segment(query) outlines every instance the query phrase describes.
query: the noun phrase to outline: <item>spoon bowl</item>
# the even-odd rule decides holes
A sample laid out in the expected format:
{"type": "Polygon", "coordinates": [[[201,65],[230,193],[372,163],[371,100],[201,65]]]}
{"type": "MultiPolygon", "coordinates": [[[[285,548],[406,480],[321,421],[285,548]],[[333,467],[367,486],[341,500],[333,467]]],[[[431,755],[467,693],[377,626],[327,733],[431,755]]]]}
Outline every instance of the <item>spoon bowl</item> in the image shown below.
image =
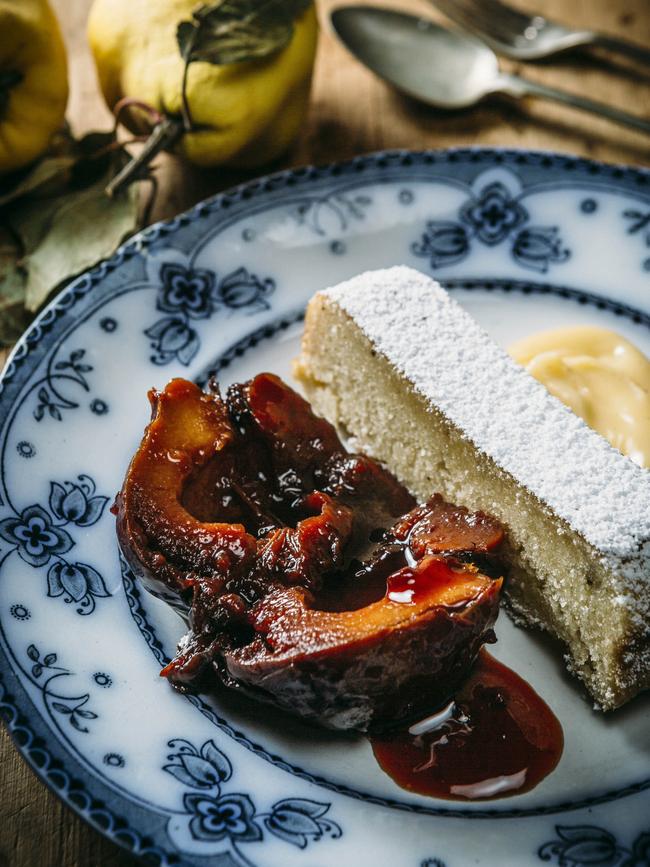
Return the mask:
{"type": "Polygon", "coordinates": [[[339,38],[356,57],[377,75],[407,95],[434,106],[449,109],[468,108],[493,90],[493,82],[500,77],[496,55],[487,46],[472,37],[443,28],[428,20],[386,9],[359,5],[343,7],[333,10],[331,17],[333,26],[339,38]]]}

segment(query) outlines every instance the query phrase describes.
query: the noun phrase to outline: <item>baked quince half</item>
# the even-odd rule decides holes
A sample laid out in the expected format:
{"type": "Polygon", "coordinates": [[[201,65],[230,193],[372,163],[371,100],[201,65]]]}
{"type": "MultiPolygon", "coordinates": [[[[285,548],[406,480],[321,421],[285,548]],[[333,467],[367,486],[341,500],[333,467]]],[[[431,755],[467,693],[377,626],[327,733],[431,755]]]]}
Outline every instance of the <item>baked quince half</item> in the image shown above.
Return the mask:
{"type": "Polygon", "coordinates": [[[347,453],[330,423],[314,415],[306,401],[273,374],[264,374],[230,387],[224,400],[214,383],[206,394],[191,382],[175,379],[161,392],[151,391],[152,417],[116,501],[118,538],[125,558],[149,590],[188,610],[190,630],[162,674],[180,690],[211,691],[224,684],[333,729],[377,730],[411,718],[448,697],[471,666],[482,644],[492,638],[500,591],[498,552],[504,536],[502,527],[489,516],[450,505],[437,495],[418,507],[406,489],[380,465],[364,455],[347,453]]]}

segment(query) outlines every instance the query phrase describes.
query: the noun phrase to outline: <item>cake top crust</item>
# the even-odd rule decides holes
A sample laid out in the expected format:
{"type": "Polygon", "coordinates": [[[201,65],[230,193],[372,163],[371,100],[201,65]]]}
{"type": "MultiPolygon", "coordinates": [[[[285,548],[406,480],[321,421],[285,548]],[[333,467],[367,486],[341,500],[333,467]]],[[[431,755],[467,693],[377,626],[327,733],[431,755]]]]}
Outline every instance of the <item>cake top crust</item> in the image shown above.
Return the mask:
{"type": "Polygon", "coordinates": [[[532,493],[605,557],[616,571],[635,581],[647,581],[650,568],[650,473],[620,453],[517,364],[437,282],[410,267],[402,266],[367,272],[322,293],[341,307],[356,323],[374,345],[429,403],[446,416],[473,444],[532,493]]]}

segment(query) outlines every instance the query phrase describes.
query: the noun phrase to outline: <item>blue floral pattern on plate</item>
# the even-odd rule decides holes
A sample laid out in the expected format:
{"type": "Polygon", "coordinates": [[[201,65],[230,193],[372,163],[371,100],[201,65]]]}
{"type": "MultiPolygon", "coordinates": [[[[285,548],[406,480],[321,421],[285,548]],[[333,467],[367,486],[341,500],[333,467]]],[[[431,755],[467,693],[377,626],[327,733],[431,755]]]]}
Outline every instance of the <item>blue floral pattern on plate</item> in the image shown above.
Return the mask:
{"type": "Polygon", "coordinates": [[[170,315],[158,320],[143,332],[151,341],[151,348],[154,352],[150,359],[157,365],[166,364],[175,359],[188,366],[200,348],[200,340],[196,331],[191,325],[192,320],[209,319],[218,307],[234,310],[246,309],[250,312],[257,312],[269,309],[267,298],[274,290],[275,284],[271,278],[261,279],[244,268],[239,268],[218,281],[215,272],[205,269],[195,269],[176,263],[164,263],[160,269],[160,287],[156,303],[157,309],[170,315]]]}
{"type": "Polygon", "coordinates": [[[88,564],[80,562],[71,563],[62,556],[74,548],[75,542],[66,527],[71,524],[77,527],[87,527],[98,522],[108,501],[108,497],[95,495],[95,483],[88,475],[79,475],[77,482],[50,482],[49,512],[38,504],[29,506],[19,513],[0,521],[0,536],[9,546],[3,558],[13,551],[29,565],[36,568],[44,566],[54,560],[47,573],[47,596],[52,597],[63,597],[64,602],[77,604],[77,614],[88,615],[94,611],[97,598],[109,596],[103,578],[97,570],[88,564]]]}
{"type": "Polygon", "coordinates": [[[415,254],[429,259],[432,269],[462,261],[470,251],[472,238],[490,247],[509,241],[512,258],[520,265],[539,272],[546,272],[551,264],[566,262],[571,252],[563,246],[557,226],[529,226],[522,228],[529,220],[529,214],[517,198],[512,197],[506,185],[496,180],[485,186],[477,197],[473,197],[463,204],[459,211],[460,222],[428,220],[425,232],[419,241],[413,243],[412,249],[415,254]]]}
{"type": "Polygon", "coordinates": [[[561,867],[646,867],[650,862],[650,831],[638,835],[630,848],[623,847],[613,834],[601,827],[591,825],[571,826],[556,825],[555,829],[558,838],[541,846],[538,853],[541,860],[556,863],[561,867]]]}
{"type": "Polygon", "coordinates": [[[86,374],[92,372],[93,367],[83,360],[86,352],[82,347],[71,352],[69,358],[56,361],[52,368],[48,368],[46,376],[42,384],[38,383],[37,395],[38,401],[33,413],[35,419],[39,422],[47,416],[58,421],[63,419],[62,410],[77,409],[79,403],[64,396],[58,385],[72,382],[82,387],[87,393],[90,389],[86,374]]]}
{"type": "MultiPolygon", "coordinates": [[[[629,221],[627,230],[630,235],[638,234],[644,244],[647,252],[650,247],[650,210],[644,211],[633,209],[628,209],[623,212],[623,218],[629,221]]],[[[650,254],[642,261],[642,266],[645,271],[650,271],[650,254]]]]}
{"type": "Polygon", "coordinates": [[[535,864],[545,860],[577,867],[587,863],[641,865],[646,857],[649,780],[643,778],[634,748],[642,712],[631,706],[619,726],[604,730],[573,688],[558,682],[556,664],[502,616],[498,629],[503,654],[525,666],[565,723],[567,749],[557,772],[524,798],[474,805],[432,801],[400,791],[378,770],[364,740],[336,739],[227,696],[209,700],[176,694],[156,675],[184,628],[175,614],[135,585],[119,558],[107,500],[115,493],[146,419],[145,391],[178,374],[204,381],[211,370],[227,380],[264,366],[287,374],[302,308],[314,290],[367,268],[406,262],[435,272],[503,341],[521,330],[585,315],[619,327],[650,348],[650,295],[647,277],[649,174],[543,154],[472,150],[422,154],[388,153],[329,168],[284,173],[215,198],[130,240],[114,257],[74,282],[40,317],[15,351],[0,384],[0,708],[24,756],[69,805],[116,842],[160,865],[357,865],[361,860],[379,865],[535,864]],[[606,775],[598,767],[601,753],[610,759],[606,775]]]}
{"type": "Polygon", "coordinates": [[[183,796],[183,806],[189,817],[188,830],[194,840],[216,843],[227,840],[232,850],[239,852],[239,844],[264,840],[263,826],[276,837],[304,850],[309,843],[320,839],[325,835],[335,839],[341,836],[341,827],[326,817],[331,805],[303,798],[284,799],[273,804],[267,813],[258,812],[250,796],[246,794],[223,792],[223,785],[232,778],[232,766],[226,755],[217,748],[213,740],[206,741],[199,750],[185,739],[173,739],[167,745],[176,751],[168,756],[169,763],[163,769],[185,785],[199,791],[186,792],[183,796]]]}

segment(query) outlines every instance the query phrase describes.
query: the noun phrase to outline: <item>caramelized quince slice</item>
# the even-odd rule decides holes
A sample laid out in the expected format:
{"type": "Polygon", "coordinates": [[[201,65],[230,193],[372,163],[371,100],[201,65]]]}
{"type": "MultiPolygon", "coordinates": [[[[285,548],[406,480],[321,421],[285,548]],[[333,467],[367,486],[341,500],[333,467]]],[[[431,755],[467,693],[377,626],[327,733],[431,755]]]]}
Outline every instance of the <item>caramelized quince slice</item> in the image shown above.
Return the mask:
{"type": "Polygon", "coordinates": [[[252,695],[271,702],[297,715],[337,729],[377,730],[417,716],[448,697],[471,666],[497,618],[501,580],[492,580],[474,569],[430,556],[388,578],[385,597],[355,611],[319,611],[317,599],[302,588],[277,589],[253,607],[250,620],[256,637],[247,645],[226,651],[224,658],[228,675],[252,695]]]}
{"type": "Polygon", "coordinates": [[[437,498],[415,509],[412,497],[387,471],[366,456],[346,453],[331,425],[315,416],[306,402],[275,376],[262,374],[245,384],[232,386],[224,402],[215,387],[210,395],[189,382],[174,380],[161,392],[151,392],[152,418],[116,501],[118,535],[125,558],[149,589],[189,608],[190,630],[178,655],[161,673],[180,689],[212,689],[220,683],[238,688],[299,715],[336,728],[376,728],[418,712],[436,696],[445,697],[472,662],[496,619],[500,584],[461,560],[463,554],[495,552],[503,536],[500,527],[486,516],[472,515],[437,498]]]}
{"type": "Polygon", "coordinates": [[[183,503],[183,492],[191,477],[218,454],[227,457],[233,446],[234,432],[225,404],[204,393],[193,383],[176,378],[161,393],[153,390],[148,394],[152,410],[152,419],[145,432],[143,440],[130,465],[121,491],[116,498],[117,532],[122,551],[133,571],[154,592],[171,591],[173,595],[186,597],[197,576],[241,573],[256,555],[257,541],[241,523],[199,520],[183,503]]]}
{"type": "Polygon", "coordinates": [[[426,555],[456,552],[471,552],[479,554],[488,554],[498,549],[504,539],[504,530],[501,524],[491,517],[482,512],[470,512],[466,508],[454,505],[445,501],[440,494],[436,494],[425,503],[413,510],[394,526],[393,533],[396,539],[406,542],[415,558],[420,558],[426,555]]]}

